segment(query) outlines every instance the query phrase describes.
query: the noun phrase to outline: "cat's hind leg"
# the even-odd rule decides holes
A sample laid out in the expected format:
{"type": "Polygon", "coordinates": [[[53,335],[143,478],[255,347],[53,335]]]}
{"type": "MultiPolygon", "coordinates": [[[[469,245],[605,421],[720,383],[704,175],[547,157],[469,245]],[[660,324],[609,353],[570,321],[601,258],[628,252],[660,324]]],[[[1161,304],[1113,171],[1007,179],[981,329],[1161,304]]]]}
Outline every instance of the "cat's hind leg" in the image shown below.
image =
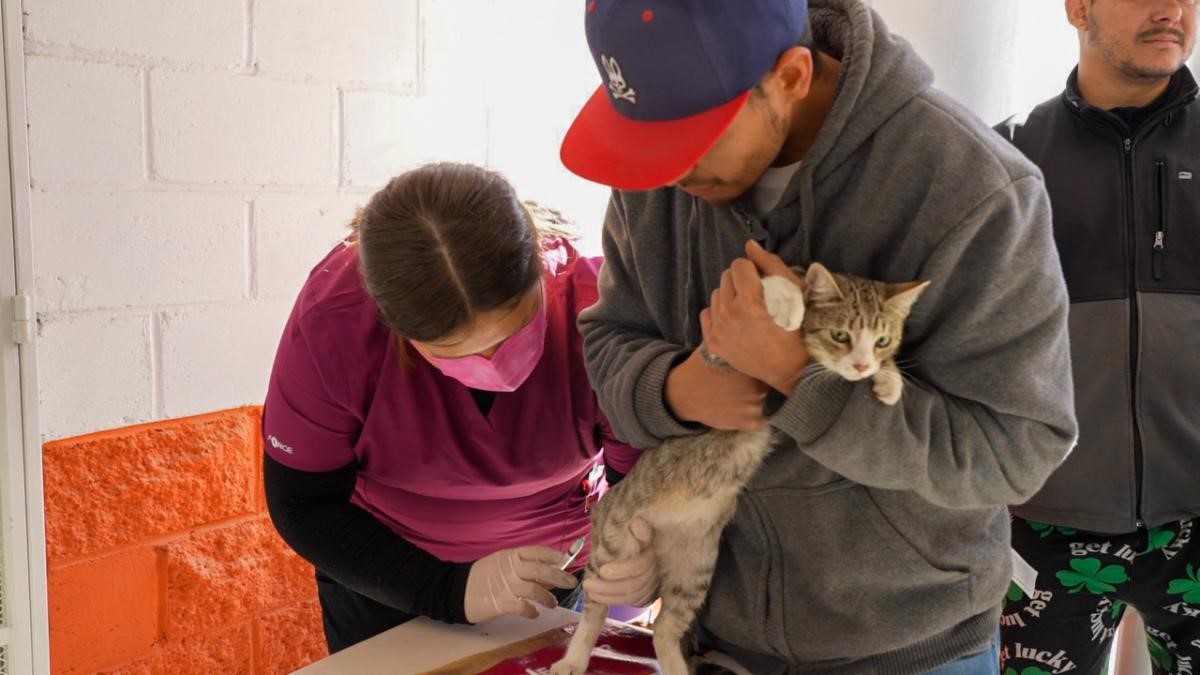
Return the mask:
{"type": "MultiPolygon", "coordinates": [[[[626,512],[632,507],[622,507],[628,500],[621,498],[629,488],[625,487],[620,491],[616,488],[603,499],[593,513],[593,526],[590,537],[591,543],[590,557],[586,570],[587,577],[597,576],[599,568],[609,562],[622,560],[639,553],[640,545],[628,530],[628,522],[632,515],[626,512]]],[[[591,653],[604,626],[609,610],[608,605],[589,599],[585,599],[582,615],[564,657],[554,664],[550,671],[552,675],[584,675],[587,671],[591,653]]]]}
{"type": "Polygon", "coordinates": [[[609,606],[588,599],[584,605],[581,619],[570,642],[564,657],[552,665],[550,671],[551,675],[583,675],[587,673],[591,653],[603,628],[609,612],[609,606]]]}
{"type": "Polygon", "coordinates": [[[684,653],[683,642],[690,628],[696,612],[703,600],[694,607],[689,607],[690,603],[685,599],[664,594],[661,614],[655,619],[653,641],[656,655],[663,675],[688,675],[689,671],[688,661],[684,653]]]}
{"type": "Polygon", "coordinates": [[[678,537],[662,537],[662,541],[656,539],[656,552],[660,564],[662,609],[654,624],[654,647],[663,675],[686,675],[690,672],[687,658],[684,651],[684,640],[688,636],[697,613],[707,597],[716,561],[721,526],[717,526],[698,538],[694,532],[678,531],[678,537]]]}

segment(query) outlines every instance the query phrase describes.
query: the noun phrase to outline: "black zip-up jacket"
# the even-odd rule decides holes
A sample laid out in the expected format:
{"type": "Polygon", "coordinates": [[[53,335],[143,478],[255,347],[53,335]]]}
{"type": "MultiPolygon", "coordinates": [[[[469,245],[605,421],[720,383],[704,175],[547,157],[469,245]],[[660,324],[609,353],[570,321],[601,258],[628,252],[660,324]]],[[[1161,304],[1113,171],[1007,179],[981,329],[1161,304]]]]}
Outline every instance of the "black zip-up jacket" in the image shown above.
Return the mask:
{"type": "Polygon", "coordinates": [[[1032,500],[1011,510],[1019,517],[1092,531],[1121,533],[1200,515],[1200,106],[1196,105],[1197,83],[1185,67],[1174,76],[1165,94],[1141,115],[1136,128],[1130,128],[1127,116],[1090,106],[1080,95],[1073,72],[1063,94],[1034,108],[1025,118],[1012,118],[996,128],[1042,169],[1053,208],[1054,231],[1071,300],[1069,324],[1077,414],[1080,430],[1078,445],[1032,500]]]}

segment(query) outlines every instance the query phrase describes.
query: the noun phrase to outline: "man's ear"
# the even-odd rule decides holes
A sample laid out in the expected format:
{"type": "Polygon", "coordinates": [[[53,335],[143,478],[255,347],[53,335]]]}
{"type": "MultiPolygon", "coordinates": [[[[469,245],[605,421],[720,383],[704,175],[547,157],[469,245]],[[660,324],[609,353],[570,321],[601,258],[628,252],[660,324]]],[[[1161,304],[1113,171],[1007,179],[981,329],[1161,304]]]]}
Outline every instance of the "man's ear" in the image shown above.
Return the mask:
{"type": "Polygon", "coordinates": [[[1080,31],[1086,31],[1088,24],[1088,16],[1093,0],[1065,0],[1065,9],[1068,20],[1070,24],[1080,31]]]}
{"type": "Polygon", "coordinates": [[[787,50],[781,54],[770,74],[785,95],[788,101],[794,101],[807,97],[812,85],[815,73],[814,66],[815,53],[807,47],[796,46],[787,50]]]}

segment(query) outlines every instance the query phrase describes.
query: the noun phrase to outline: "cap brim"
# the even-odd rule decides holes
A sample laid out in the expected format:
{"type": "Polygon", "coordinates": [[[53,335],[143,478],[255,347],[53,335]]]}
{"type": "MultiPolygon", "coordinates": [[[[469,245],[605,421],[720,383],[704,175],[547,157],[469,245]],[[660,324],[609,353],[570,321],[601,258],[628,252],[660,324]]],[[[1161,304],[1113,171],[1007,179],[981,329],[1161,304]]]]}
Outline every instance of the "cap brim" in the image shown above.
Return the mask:
{"type": "Polygon", "coordinates": [[[724,104],[694,116],[666,121],[636,121],[621,115],[611,103],[606,87],[601,85],[578,115],[564,138],[560,154],[561,161],[572,172],[586,179],[623,190],[650,190],[669,184],[683,177],[713,146],[745,105],[750,95],[749,91],[724,104]]]}

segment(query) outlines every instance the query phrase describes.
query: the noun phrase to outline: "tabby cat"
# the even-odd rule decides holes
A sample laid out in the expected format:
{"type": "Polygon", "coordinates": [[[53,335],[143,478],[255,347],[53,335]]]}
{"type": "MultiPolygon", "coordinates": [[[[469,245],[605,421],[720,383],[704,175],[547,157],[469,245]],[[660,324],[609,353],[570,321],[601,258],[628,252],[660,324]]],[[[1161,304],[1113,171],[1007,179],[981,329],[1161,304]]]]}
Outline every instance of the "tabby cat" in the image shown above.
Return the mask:
{"type": "MultiPolygon", "coordinates": [[[[640,546],[628,528],[633,518],[640,516],[653,527],[663,609],[655,622],[653,642],[664,675],[686,675],[689,671],[682,644],[697,611],[706,598],[715,565],[721,532],[732,517],[739,492],[750,480],[773,447],[769,426],[755,431],[713,431],[672,440],[644,454],[630,473],[601,499],[592,513],[592,547],[586,574],[593,575],[605,563],[637,556],[640,546]]],[[[893,358],[900,346],[903,324],[912,306],[929,282],[889,284],[830,272],[817,262],[804,273],[805,291],[781,276],[763,278],[764,300],[775,322],[789,331],[803,327],[805,344],[814,362],[850,381],[872,378],[874,394],[886,405],[894,405],[901,398],[903,381],[893,358]]],[[[567,652],[550,670],[555,675],[584,675],[591,652],[608,614],[608,606],[589,599],[567,652]]]]}

